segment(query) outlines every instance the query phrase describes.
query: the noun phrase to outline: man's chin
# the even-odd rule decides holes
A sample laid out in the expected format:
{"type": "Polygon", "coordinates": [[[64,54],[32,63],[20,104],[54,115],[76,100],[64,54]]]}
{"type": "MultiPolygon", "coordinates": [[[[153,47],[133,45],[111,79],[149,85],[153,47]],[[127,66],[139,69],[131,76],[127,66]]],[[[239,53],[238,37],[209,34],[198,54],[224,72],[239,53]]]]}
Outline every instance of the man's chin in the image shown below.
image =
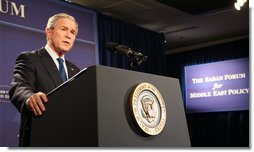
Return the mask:
{"type": "Polygon", "coordinates": [[[71,48],[67,47],[63,47],[65,48],[61,48],[62,52],[65,53],[69,52],[71,48]]]}

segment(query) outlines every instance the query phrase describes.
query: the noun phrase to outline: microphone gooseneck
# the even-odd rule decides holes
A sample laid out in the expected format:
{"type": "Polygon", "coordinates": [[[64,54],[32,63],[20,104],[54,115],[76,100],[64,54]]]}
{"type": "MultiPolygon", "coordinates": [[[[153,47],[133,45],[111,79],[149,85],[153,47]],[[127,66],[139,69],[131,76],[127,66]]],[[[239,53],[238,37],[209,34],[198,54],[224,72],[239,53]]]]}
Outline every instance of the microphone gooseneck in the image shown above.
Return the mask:
{"type": "Polygon", "coordinates": [[[108,42],[106,45],[107,50],[111,51],[109,52],[118,53],[124,55],[130,58],[131,60],[131,65],[130,63],[131,68],[134,68],[134,66],[139,65],[144,61],[148,60],[147,59],[147,56],[142,54],[141,52],[137,52],[131,49],[131,48],[124,45],[121,45],[114,42],[108,42]]]}

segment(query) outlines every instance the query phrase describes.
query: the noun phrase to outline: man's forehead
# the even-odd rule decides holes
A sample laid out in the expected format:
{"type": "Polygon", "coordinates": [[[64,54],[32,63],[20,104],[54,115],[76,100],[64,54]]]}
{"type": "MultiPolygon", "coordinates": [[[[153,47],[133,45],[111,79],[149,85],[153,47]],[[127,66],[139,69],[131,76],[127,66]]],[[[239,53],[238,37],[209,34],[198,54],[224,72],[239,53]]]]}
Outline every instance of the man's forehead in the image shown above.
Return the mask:
{"type": "Polygon", "coordinates": [[[67,24],[71,23],[76,24],[75,21],[72,20],[68,18],[60,18],[56,21],[62,23],[69,23],[67,24]]]}
{"type": "Polygon", "coordinates": [[[69,27],[73,25],[75,25],[72,27],[76,26],[74,27],[77,28],[77,24],[72,20],[67,18],[61,18],[63,19],[59,19],[56,23],[56,26],[65,27],[69,27]]]}

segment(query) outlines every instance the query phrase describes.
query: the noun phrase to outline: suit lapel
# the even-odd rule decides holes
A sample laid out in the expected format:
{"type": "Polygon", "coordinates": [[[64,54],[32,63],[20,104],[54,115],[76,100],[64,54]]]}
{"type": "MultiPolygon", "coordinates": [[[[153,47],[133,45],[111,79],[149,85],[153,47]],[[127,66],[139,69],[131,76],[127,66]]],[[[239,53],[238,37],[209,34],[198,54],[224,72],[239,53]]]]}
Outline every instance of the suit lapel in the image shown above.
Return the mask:
{"type": "Polygon", "coordinates": [[[49,75],[53,81],[55,85],[55,87],[59,86],[62,82],[63,83],[60,76],[57,68],[54,62],[50,56],[44,48],[39,51],[39,55],[41,56],[41,60],[43,64],[49,75]]]}
{"type": "Polygon", "coordinates": [[[67,68],[68,74],[69,79],[70,78],[74,76],[77,72],[76,72],[74,67],[73,67],[71,63],[70,65],[70,62],[66,60],[65,59],[67,68]]]}

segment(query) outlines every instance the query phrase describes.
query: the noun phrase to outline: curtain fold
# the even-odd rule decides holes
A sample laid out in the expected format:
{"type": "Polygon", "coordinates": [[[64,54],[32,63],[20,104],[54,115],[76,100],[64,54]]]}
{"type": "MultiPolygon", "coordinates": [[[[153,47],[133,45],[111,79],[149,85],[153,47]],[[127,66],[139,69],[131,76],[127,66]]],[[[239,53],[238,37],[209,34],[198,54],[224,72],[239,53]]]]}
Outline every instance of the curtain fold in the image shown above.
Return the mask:
{"type": "Polygon", "coordinates": [[[99,51],[99,61],[101,65],[110,66],[118,68],[126,69],[161,75],[164,75],[166,70],[165,69],[164,38],[164,34],[155,32],[149,30],[138,27],[135,25],[131,24],[115,19],[103,14],[98,13],[97,16],[98,33],[99,51]],[[119,54],[115,54],[110,52],[106,49],[106,44],[109,42],[113,42],[127,46],[138,52],[140,52],[148,57],[147,60],[140,65],[133,69],[130,67],[131,60],[125,56],[119,54]]]}

